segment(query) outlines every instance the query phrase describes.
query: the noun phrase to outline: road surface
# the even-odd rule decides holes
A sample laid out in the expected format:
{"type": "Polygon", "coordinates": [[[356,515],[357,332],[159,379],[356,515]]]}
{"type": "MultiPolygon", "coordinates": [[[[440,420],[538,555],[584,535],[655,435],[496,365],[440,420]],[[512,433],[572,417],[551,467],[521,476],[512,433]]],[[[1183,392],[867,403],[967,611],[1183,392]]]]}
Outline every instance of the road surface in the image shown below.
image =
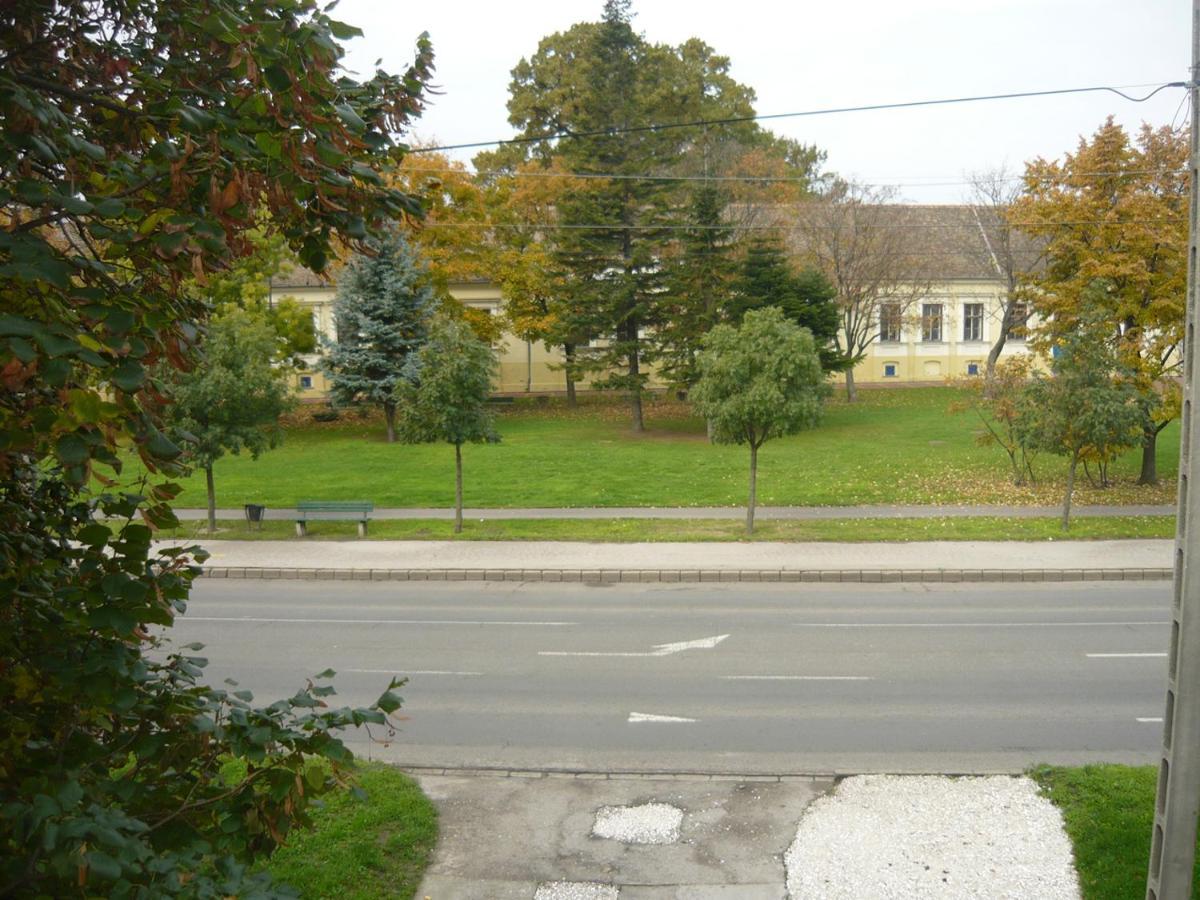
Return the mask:
{"type": "Polygon", "coordinates": [[[768,773],[1016,771],[1035,763],[1152,762],[1160,746],[1171,586],[1164,582],[985,585],[647,584],[384,583],[200,580],[173,639],[204,642],[211,682],[234,678],[264,703],[291,695],[307,676],[332,667],[341,702],[364,705],[377,697],[392,673],[408,677],[399,732],[387,747],[351,735],[355,752],[412,765],[638,771],[768,773]]]}

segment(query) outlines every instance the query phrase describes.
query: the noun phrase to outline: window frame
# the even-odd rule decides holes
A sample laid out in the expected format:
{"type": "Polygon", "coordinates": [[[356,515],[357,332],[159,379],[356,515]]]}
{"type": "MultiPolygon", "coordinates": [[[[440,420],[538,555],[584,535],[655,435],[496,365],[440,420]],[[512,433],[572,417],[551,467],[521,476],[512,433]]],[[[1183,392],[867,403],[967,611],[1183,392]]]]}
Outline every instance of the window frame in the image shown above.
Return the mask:
{"type": "Polygon", "coordinates": [[[963,304],[963,331],[962,338],[963,342],[983,342],[985,306],[982,302],[969,302],[963,304]]]}
{"type": "Polygon", "coordinates": [[[900,343],[902,339],[902,316],[899,304],[894,302],[887,302],[879,304],[879,343],[900,343]]]}
{"type": "Polygon", "coordinates": [[[922,303],[921,336],[922,343],[944,343],[944,303],[922,303]],[[931,315],[930,311],[936,309],[936,314],[931,315]]]}

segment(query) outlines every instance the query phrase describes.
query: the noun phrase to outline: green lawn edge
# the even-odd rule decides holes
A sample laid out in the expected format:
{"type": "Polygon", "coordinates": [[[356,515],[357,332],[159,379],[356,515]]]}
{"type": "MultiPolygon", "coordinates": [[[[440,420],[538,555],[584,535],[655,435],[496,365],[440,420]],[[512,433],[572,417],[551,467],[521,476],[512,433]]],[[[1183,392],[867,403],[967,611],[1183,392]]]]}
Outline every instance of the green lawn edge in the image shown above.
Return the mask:
{"type": "MultiPolygon", "coordinates": [[[[452,521],[425,519],[371,521],[366,540],[561,541],[609,542],[715,542],[719,541],[794,542],[1032,541],[1172,538],[1175,534],[1175,516],[1117,516],[1077,518],[1066,533],[1057,518],[976,517],[798,520],[759,520],[752,538],[746,538],[743,521],[735,519],[524,519],[466,520],[462,534],[454,534],[452,521]]],[[[185,521],[179,528],[160,532],[158,537],[174,540],[286,540],[333,541],[358,539],[355,522],[310,522],[306,538],[296,538],[293,522],[281,520],[264,521],[260,529],[241,520],[219,520],[217,533],[208,535],[204,521],[185,521]]]]}
{"type": "Polygon", "coordinates": [[[275,882],[295,889],[304,900],[412,900],[433,854],[438,834],[437,810],[412,778],[397,769],[382,763],[360,763],[355,782],[368,796],[362,801],[344,790],[324,798],[324,807],[312,810],[313,829],[292,832],[264,867],[275,882]]]}
{"type": "MultiPolygon", "coordinates": [[[[1077,767],[1041,766],[1028,772],[1044,794],[1060,809],[1072,845],[1084,900],[1128,900],[1144,897],[1157,782],[1157,769],[1153,766],[1138,767],[1110,764],[1099,764],[1077,767]]],[[[1200,861],[1199,857],[1192,895],[1193,900],[1200,900],[1200,861]]]]}

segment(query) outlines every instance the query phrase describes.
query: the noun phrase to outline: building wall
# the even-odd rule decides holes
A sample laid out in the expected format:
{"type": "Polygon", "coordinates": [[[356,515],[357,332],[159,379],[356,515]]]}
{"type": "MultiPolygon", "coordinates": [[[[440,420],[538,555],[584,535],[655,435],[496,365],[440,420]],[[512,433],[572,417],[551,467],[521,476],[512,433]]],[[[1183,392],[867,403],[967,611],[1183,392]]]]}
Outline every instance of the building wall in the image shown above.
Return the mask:
{"type": "MultiPolygon", "coordinates": [[[[959,280],[936,284],[928,296],[909,310],[902,320],[899,342],[874,342],[864,359],[854,369],[857,384],[890,384],[939,382],[969,374],[973,365],[981,374],[1001,321],[1003,288],[999,281],[959,280]],[[942,305],[941,341],[924,340],[921,309],[926,303],[942,305]],[[964,305],[983,304],[982,338],[977,341],[964,339],[964,305]]],[[[541,393],[565,391],[563,372],[555,367],[563,362],[560,350],[549,350],[540,342],[529,343],[507,333],[497,347],[499,365],[496,391],[500,393],[541,393]]],[[[336,291],[332,285],[272,287],[272,296],[277,299],[288,295],[311,309],[318,334],[332,341],[335,336],[332,302],[336,291]]],[[[452,284],[451,293],[464,304],[499,315],[502,301],[498,287],[487,283],[452,284]]],[[[314,356],[306,359],[308,366],[294,377],[300,400],[321,400],[328,395],[328,383],[314,356]]],[[[1023,341],[1010,339],[1003,352],[1002,359],[1028,352],[1023,341]]],[[[587,381],[579,383],[580,389],[587,389],[587,381]]]]}

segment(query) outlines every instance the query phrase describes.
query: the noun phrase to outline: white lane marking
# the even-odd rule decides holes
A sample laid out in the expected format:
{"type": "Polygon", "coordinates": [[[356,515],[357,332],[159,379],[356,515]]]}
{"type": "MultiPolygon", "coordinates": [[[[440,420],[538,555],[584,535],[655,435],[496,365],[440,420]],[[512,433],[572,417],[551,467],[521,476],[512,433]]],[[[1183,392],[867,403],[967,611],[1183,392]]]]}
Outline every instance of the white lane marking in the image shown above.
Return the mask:
{"type": "Polygon", "coordinates": [[[186,615],[182,617],[184,621],[215,622],[230,622],[312,624],[353,624],[376,625],[461,625],[484,626],[526,626],[549,627],[571,626],[577,623],[564,621],[514,621],[492,620],[431,620],[379,619],[343,619],[297,618],[237,617],[211,617],[186,615]]]}
{"type": "Polygon", "coordinates": [[[657,657],[670,655],[692,649],[711,649],[730,636],[725,634],[688,641],[655,645],[649,652],[599,652],[567,651],[539,651],[538,656],[587,657],[657,657]]]}
{"type": "Polygon", "coordinates": [[[1086,658],[1166,658],[1168,654],[1164,652],[1114,652],[1112,653],[1090,653],[1086,654],[1086,658]]]}
{"type": "Polygon", "coordinates": [[[719,677],[724,680],[790,681],[862,681],[875,680],[870,676],[807,675],[725,675],[719,677]]]}
{"type": "Polygon", "coordinates": [[[1069,622],[1007,622],[1001,623],[979,622],[909,623],[793,623],[793,627],[806,628],[1006,628],[1043,627],[1116,627],[1168,625],[1168,620],[1145,620],[1139,621],[1069,622]]]}
{"type": "Polygon", "coordinates": [[[1139,717],[1135,720],[1139,723],[1163,723],[1165,718],[1161,717],[1139,717]]]}
{"type": "Polygon", "coordinates": [[[481,676],[483,672],[469,671],[431,670],[407,670],[385,669],[345,669],[344,671],[350,673],[379,674],[386,674],[402,676],[422,675],[435,676],[481,676]]]}
{"type": "Polygon", "coordinates": [[[628,723],[695,723],[697,720],[693,718],[631,712],[627,720],[628,723]]]}

